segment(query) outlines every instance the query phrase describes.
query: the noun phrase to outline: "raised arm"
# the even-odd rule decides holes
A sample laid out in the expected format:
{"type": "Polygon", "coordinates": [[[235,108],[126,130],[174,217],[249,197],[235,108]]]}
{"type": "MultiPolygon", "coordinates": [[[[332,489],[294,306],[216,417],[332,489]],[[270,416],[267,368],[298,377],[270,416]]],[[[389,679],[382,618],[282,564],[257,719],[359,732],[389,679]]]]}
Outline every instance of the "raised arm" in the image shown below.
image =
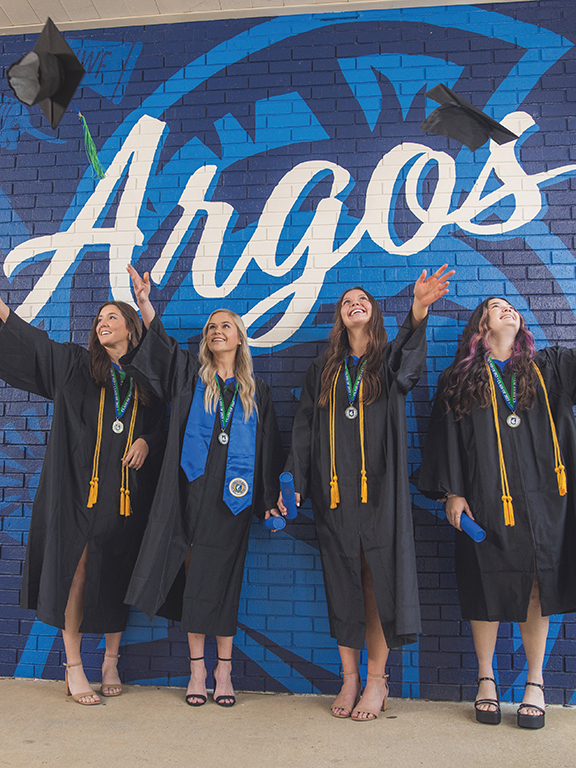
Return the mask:
{"type": "Polygon", "coordinates": [[[412,308],[412,324],[413,330],[417,329],[428,313],[429,307],[433,302],[439,299],[449,292],[449,279],[455,272],[455,270],[445,271],[448,265],[445,264],[427,278],[427,270],[424,269],[414,286],[414,298],[412,308]]]}
{"type": "Polygon", "coordinates": [[[2,299],[0,296],[0,320],[5,323],[8,318],[10,311],[9,307],[6,304],[2,299]]]}
{"type": "Polygon", "coordinates": [[[149,298],[151,286],[149,272],[145,272],[142,278],[138,273],[131,265],[127,265],[127,270],[130,276],[135,297],[139,307],[144,325],[148,329],[156,314],[149,298]]]}

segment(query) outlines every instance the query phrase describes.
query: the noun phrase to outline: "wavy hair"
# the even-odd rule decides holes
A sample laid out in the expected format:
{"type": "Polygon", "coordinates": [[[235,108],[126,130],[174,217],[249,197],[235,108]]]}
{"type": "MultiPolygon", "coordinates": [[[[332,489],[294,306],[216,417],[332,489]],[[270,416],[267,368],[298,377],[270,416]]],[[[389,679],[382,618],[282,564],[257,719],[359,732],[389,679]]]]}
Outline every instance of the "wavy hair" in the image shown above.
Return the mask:
{"type": "MultiPolygon", "coordinates": [[[[134,308],[125,302],[112,300],[104,303],[100,306],[93,321],[89,336],[88,346],[89,356],[89,372],[96,386],[101,387],[111,386],[111,360],[107,351],[100,342],[97,332],[98,320],[103,309],[108,306],[115,306],[124,318],[127,330],[130,334],[127,351],[131,350],[137,346],[142,336],[142,324],[139,316],[134,308]]],[[[139,398],[144,406],[149,406],[151,402],[151,396],[144,387],[136,383],[139,398]]]]}
{"type": "Polygon", "coordinates": [[[320,393],[318,400],[318,407],[324,408],[328,406],[331,386],[338,369],[349,351],[349,344],[348,333],[341,316],[341,310],[344,298],[351,290],[361,290],[369,300],[372,306],[372,314],[366,329],[368,336],[368,344],[363,358],[366,362],[363,375],[363,392],[366,405],[372,403],[379,397],[381,390],[381,382],[379,372],[382,361],[383,350],[388,341],[381,309],[372,295],[360,286],[355,286],[343,292],[336,305],[334,317],[334,324],[329,336],[326,354],[326,362],[322,371],[320,393]]]}
{"type": "MultiPolygon", "coordinates": [[[[491,296],[476,307],[465,327],[453,363],[443,372],[436,397],[445,404],[447,410],[453,410],[457,420],[470,412],[475,403],[483,408],[489,406],[491,402],[488,373],[484,364],[491,352],[491,330],[489,326],[489,302],[500,297],[491,296]]],[[[520,327],[514,341],[509,364],[516,377],[517,408],[529,411],[533,406],[536,394],[536,376],[532,364],[536,352],[533,334],[526,328],[523,317],[518,312],[520,319],[520,327]]]]}
{"type": "Polygon", "coordinates": [[[222,307],[211,313],[203,329],[199,353],[200,368],[199,375],[205,385],[204,404],[206,412],[213,413],[219,406],[220,393],[216,379],[217,367],[214,356],[207,344],[207,329],[214,315],[224,311],[234,322],[240,338],[240,344],[237,348],[235,359],[235,374],[238,385],[238,392],[241,402],[246,422],[256,407],[255,398],[255,384],[251,354],[249,348],[247,332],[244,323],[238,314],[222,307]]]}

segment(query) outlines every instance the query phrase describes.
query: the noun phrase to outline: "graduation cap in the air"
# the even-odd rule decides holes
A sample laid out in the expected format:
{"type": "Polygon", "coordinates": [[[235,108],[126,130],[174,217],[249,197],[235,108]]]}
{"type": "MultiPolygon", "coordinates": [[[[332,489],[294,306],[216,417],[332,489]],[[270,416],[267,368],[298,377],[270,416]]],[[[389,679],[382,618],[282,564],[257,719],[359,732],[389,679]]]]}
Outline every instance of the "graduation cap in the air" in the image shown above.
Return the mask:
{"type": "Polygon", "coordinates": [[[519,137],[444,85],[440,84],[426,92],[425,96],[441,104],[420,125],[421,130],[454,139],[466,145],[473,152],[484,144],[489,138],[502,145],[519,137]]]}
{"type": "Polygon", "coordinates": [[[18,100],[29,106],[38,104],[48,119],[53,129],[57,127],[73,97],[85,72],[84,67],[49,17],[33,49],[10,66],[6,75],[8,83],[18,100]]]}

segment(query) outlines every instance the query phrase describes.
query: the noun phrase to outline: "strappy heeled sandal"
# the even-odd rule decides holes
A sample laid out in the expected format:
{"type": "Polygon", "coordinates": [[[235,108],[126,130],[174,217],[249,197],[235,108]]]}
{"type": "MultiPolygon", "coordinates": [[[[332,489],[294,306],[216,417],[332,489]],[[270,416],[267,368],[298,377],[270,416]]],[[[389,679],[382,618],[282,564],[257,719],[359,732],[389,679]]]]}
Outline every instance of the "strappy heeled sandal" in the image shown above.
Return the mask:
{"type": "Polygon", "coordinates": [[[366,677],[381,679],[385,679],[385,696],[384,694],[381,707],[378,711],[363,709],[354,708],[351,714],[351,719],[356,722],[369,722],[377,719],[380,712],[382,711],[386,711],[387,707],[387,699],[389,694],[388,675],[373,674],[368,672],[366,677]],[[372,715],[372,717],[366,718],[362,718],[354,717],[355,714],[366,714],[364,713],[372,715]]]}
{"type": "Polygon", "coordinates": [[[497,698],[495,699],[479,699],[474,702],[477,721],[484,724],[500,724],[501,720],[501,713],[498,687],[494,678],[490,677],[482,677],[477,679],[478,684],[482,681],[490,681],[494,684],[497,698]],[[491,705],[497,708],[494,710],[482,710],[477,707],[482,704],[491,705]]]}
{"type": "Polygon", "coordinates": [[[64,663],[65,668],[65,693],[67,696],[71,695],[74,702],[85,706],[97,705],[101,703],[97,693],[92,688],[88,691],[75,694],[71,694],[68,678],[68,669],[73,667],[82,666],[82,661],[74,664],[64,663]],[[80,699],[88,697],[94,697],[94,696],[98,697],[96,701],[80,701],[80,699]]]}
{"type": "MultiPolygon", "coordinates": [[[[101,695],[107,697],[111,697],[118,696],[122,694],[122,683],[108,684],[102,682],[100,691],[101,695]],[[113,689],[119,689],[115,691],[113,689]]],[[[118,654],[106,654],[105,652],[104,657],[107,658],[113,658],[117,659],[121,656],[118,654]]]]}
{"type": "MultiPolygon", "coordinates": [[[[185,700],[188,705],[193,707],[197,707],[201,706],[205,704],[207,700],[207,696],[203,694],[192,693],[185,696],[185,700]],[[192,699],[198,699],[201,701],[192,701],[192,699]]],[[[200,657],[195,658],[189,657],[189,661],[193,662],[196,661],[204,660],[204,656],[200,657]]]]}
{"type": "Polygon", "coordinates": [[[357,704],[360,698],[361,694],[362,687],[360,673],[356,670],[357,671],[347,672],[341,671],[340,675],[343,677],[349,675],[355,675],[358,677],[359,687],[359,692],[356,697],[355,701],[353,705],[352,710],[349,710],[345,707],[340,707],[333,704],[331,708],[331,713],[334,717],[343,719],[351,717],[352,711],[357,704]],[[334,710],[335,708],[344,710],[348,714],[337,714],[334,710]]]}
{"type": "MultiPolygon", "coordinates": [[[[533,704],[522,702],[517,711],[517,723],[518,727],[532,729],[539,729],[544,727],[545,723],[545,710],[542,708],[533,704]],[[522,712],[523,709],[536,709],[541,714],[535,715],[530,715],[522,712]]],[[[545,690],[544,685],[528,681],[526,685],[537,687],[543,691],[545,690]]]]}
{"type": "Polygon", "coordinates": [[[234,706],[236,702],[236,698],[234,694],[223,695],[215,696],[216,686],[215,673],[217,668],[220,661],[225,662],[232,662],[232,658],[228,659],[217,657],[217,662],[213,669],[212,674],[214,678],[214,691],[213,698],[214,702],[220,706],[228,708],[234,706]]]}

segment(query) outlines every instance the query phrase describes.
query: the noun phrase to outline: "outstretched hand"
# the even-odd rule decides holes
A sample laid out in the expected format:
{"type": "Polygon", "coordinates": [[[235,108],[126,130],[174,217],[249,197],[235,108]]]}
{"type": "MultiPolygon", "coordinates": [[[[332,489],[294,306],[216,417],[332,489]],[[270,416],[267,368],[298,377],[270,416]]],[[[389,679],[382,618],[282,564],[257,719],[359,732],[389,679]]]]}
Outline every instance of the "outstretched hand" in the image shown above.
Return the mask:
{"type": "Polygon", "coordinates": [[[429,306],[435,301],[442,297],[449,292],[449,278],[455,274],[455,270],[445,271],[448,265],[446,263],[427,278],[427,270],[424,269],[414,286],[414,299],[412,309],[412,320],[413,328],[416,329],[427,315],[429,306]]]}
{"type": "Polygon", "coordinates": [[[427,278],[427,270],[424,269],[414,286],[414,299],[418,301],[423,307],[427,307],[434,302],[449,292],[449,278],[455,274],[455,270],[445,271],[448,265],[445,264],[427,278]]]}
{"type": "Polygon", "coordinates": [[[135,297],[140,306],[141,301],[145,301],[149,299],[151,287],[149,271],[144,273],[143,277],[140,276],[133,266],[129,264],[126,268],[130,276],[135,297]]]}
{"type": "Polygon", "coordinates": [[[132,265],[128,264],[126,268],[130,276],[135,297],[139,307],[144,325],[148,328],[155,315],[155,312],[149,300],[151,285],[149,272],[145,272],[142,278],[132,265]]]}

